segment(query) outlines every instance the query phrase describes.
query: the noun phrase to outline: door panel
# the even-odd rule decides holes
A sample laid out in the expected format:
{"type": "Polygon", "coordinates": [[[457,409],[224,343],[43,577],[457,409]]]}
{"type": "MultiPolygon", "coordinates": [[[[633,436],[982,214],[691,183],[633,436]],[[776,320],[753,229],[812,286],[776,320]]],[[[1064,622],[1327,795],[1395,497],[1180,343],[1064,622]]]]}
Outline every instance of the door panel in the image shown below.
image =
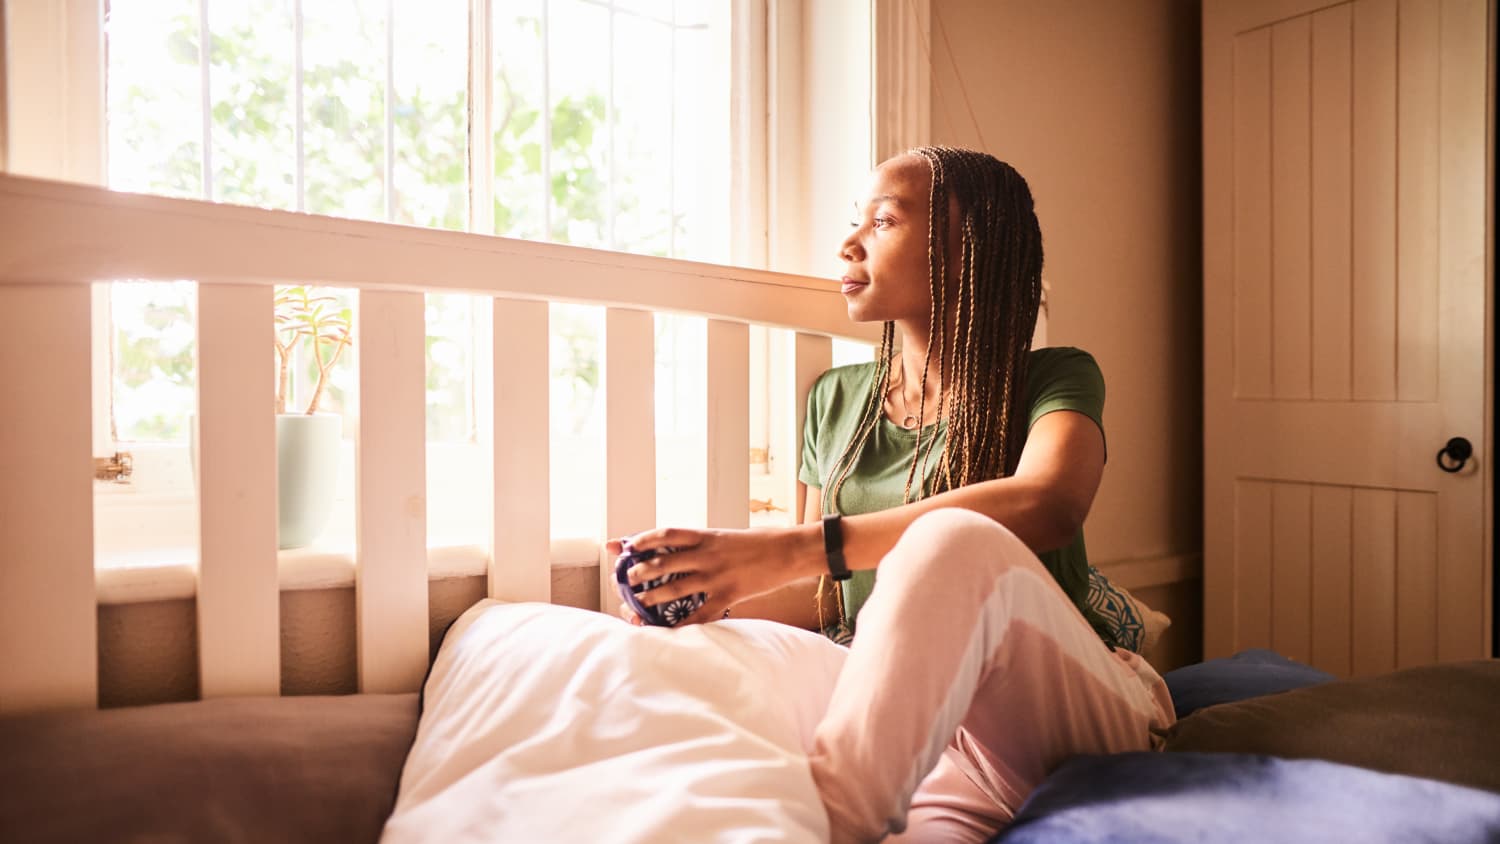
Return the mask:
{"type": "Polygon", "coordinates": [[[1235,509],[1233,521],[1235,565],[1232,570],[1235,596],[1233,632],[1237,641],[1254,642],[1265,648],[1271,645],[1272,555],[1271,529],[1272,519],[1272,484],[1262,481],[1242,480],[1235,484],[1235,509]]]}
{"type": "Polygon", "coordinates": [[[1404,492],[1397,493],[1396,534],[1396,663],[1401,668],[1429,664],[1437,661],[1437,610],[1436,565],[1437,495],[1427,492],[1404,492]]]}
{"type": "Polygon", "coordinates": [[[1397,194],[1397,286],[1396,399],[1403,401],[1437,402],[1438,343],[1437,302],[1437,247],[1439,212],[1439,98],[1440,4],[1427,0],[1400,5],[1398,84],[1397,194]]]}
{"type": "Polygon", "coordinates": [[[1353,488],[1345,486],[1313,486],[1311,523],[1312,601],[1317,610],[1314,616],[1310,663],[1339,676],[1347,676],[1352,672],[1353,488]]]}
{"type": "Polygon", "coordinates": [[[1271,27],[1271,149],[1269,179],[1271,186],[1271,271],[1273,395],[1279,399],[1310,399],[1312,323],[1310,273],[1310,199],[1310,17],[1301,16],[1271,27]]]}
{"type": "Polygon", "coordinates": [[[1353,399],[1368,401],[1388,401],[1395,398],[1396,280],[1396,88],[1396,0],[1359,0],[1351,5],[1353,72],[1351,95],[1353,121],[1352,166],[1352,275],[1351,302],[1353,399]]]}
{"type": "Polygon", "coordinates": [[[1352,545],[1355,568],[1352,593],[1353,624],[1351,629],[1353,674],[1359,676],[1382,673],[1395,667],[1395,581],[1396,495],[1391,490],[1359,488],[1352,490],[1352,545]]]}
{"type": "Polygon", "coordinates": [[[1248,647],[1268,647],[1344,676],[1486,654],[1490,621],[1489,523],[1483,513],[1490,474],[1486,343],[1486,81],[1492,64],[1486,37],[1492,4],[1483,0],[1359,0],[1338,4],[1284,0],[1208,0],[1204,12],[1205,236],[1205,656],[1218,656],[1248,647]],[[1475,443],[1476,457],[1457,475],[1438,470],[1434,455],[1449,437],[1463,435],[1475,443]]]}
{"type": "Polygon", "coordinates": [[[1310,662],[1312,631],[1311,575],[1312,486],[1307,484],[1277,483],[1272,486],[1271,540],[1272,552],[1272,647],[1279,653],[1302,662],[1310,662]]]}
{"type": "Polygon", "coordinates": [[[1309,178],[1311,189],[1311,282],[1313,340],[1312,349],[1312,384],[1314,399],[1339,401],[1351,399],[1351,249],[1340,247],[1351,242],[1351,186],[1352,80],[1351,7],[1346,4],[1313,13],[1311,30],[1311,161],[1309,178]]]}
{"type": "Polygon", "coordinates": [[[1270,92],[1271,44],[1269,29],[1262,29],[1236,37],[1233,46],[1233,155],[1234,173],[1233,190],[1234,326],[1234,367],[1236,396],[1244,398],[1272,396],[1272,305],[1269,279],[1272,251],[1271,134],[1272,118],[1270,92]]]}

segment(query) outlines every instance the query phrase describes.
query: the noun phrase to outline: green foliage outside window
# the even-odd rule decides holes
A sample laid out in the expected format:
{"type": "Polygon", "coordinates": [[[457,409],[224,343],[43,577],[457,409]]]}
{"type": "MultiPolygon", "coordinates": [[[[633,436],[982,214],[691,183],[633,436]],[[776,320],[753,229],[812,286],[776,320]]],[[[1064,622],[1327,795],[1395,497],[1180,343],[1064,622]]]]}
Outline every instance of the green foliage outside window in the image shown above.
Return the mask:
{"type": "MultiPolygon", "coordinates": [[[[305,208],[311,212],[384,220],[386,191],[393,191],[394,222],[452,229],[467,228],[466,78],[449,88],[399,90],[392,109],[395,185],[385,185],[385,20],[358,16],[346,22],[355,49],[334,58],[306,54],[303,77],[305,208]]],[[[250,19],[215,29],[210,40],[213,199],[275,208],[296,209],[293,82],[290,32],[272,37],[284,4],[261,0],[250,19]]],[[[204,150],[196,108],[200,40],[194,3],[185,3],[155,44],[110,45],[124,55],[166,56],[161,79],[143,78],[138,68],[120,83],[112,55],[109,114],[111,158],[131,161],[131,171],[112,174],[115,186],[172,195],[200,196],[204,150]]],[[[116,293],[114,353],[117,435],[121,440],[182,440],[193,399],[192,285],[154,284],[116,293]]],[[[551,241],[570,242],[570,232],[590,231],[589,241],[602,244],[607,223],[607,171],[595,136],[604,131],[607,105],[601,92],[559,96],[551,106],[551,241]]],[[[542,183],[541,94],[513,84],[505,67],[496,68],[494,232],[520,237],[542,237],[538,199],[523,187],[542,183]]],[[[471,438],[472,300],[461,296],[429,296],[428,433],[431,439],[471,438]]],[[[554,354],[553,375],[569,386],[571,428],[578,430],[593,404],[599,377],[596,321],[579,308],[554,308],[553,329],[563,354],[554,354]]],[[[352,378],[351,361],[342,360],[333,374],[324,407],[343,409],[352,378]]],[[[631,212],[630,172],[619,167],[615,214],[631,212]]],[[[616,243],[622,250],[663,253],[664,233],[654,232],[640,244],[616,243]]],[[[541,32],[538,18],[521,16],[502,24],[541,32]]],[[[304,381],[315,363],[302,365],[304,381]]],[[[116,13],[129,4],[115,0],[116,13]]]]}

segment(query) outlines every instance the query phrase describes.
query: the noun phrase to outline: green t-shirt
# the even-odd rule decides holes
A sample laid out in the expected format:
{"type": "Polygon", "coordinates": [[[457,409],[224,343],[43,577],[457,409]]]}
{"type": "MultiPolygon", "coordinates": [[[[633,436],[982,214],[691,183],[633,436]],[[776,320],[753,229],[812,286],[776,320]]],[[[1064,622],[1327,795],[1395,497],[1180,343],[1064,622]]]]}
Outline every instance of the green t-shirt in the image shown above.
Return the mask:
{"type": "MultiPolygon", "coordinates": [[[[827,488],[833,466],[849,442],[870,394],[875,362],[832,368],[817,379],[809,394],[799,479],[810,487],[827,488]]],[[[1091,354],[1075,348],[1045,348],[1031,351],[1027,374],[1028,431],[1044,414],[1065,409],[1082,413],[1098,423],[1101,431],[1105,390],[1102,375],[1091,354]]],[[[838,511],[850,516],[902,505],[917,432],[902,428],[882,415],[839,493],[838,511]]],[[[1087,605],[1088,565],[1082,529],[1067,546],[1038,555],[1068,596],[1097,630],[1102,627],[1087,605]]],[[[842,584],[845,609],[851,628],[874,587],[876,570],[858,570],[842,584]]],[[[937,439],[926,473],[929,485],[936,475],[945,438],[945,421],[924,428],[922,449],[935,432],[937,439]]]]}

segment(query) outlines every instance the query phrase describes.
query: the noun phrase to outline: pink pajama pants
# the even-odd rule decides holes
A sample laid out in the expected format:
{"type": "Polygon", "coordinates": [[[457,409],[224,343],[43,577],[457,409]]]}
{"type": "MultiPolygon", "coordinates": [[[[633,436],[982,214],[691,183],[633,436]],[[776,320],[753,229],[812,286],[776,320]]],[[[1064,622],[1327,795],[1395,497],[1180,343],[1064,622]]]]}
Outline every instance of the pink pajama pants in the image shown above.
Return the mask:
{"type": "Polygon", "coordinates": [[[833,842],[983,842],[1006,825],[1034,787],[1070,755],[1152,749],[1154,729],[1170,726],[1174,712],[1163,680],[1138,654],[1107,648],[1034,554],[1007,529],[980,514],[947,508],[917,518],[879,565],[877,585],[858,617],[857,634],[816,734],[810,768],[829,816],[833,842]]]}

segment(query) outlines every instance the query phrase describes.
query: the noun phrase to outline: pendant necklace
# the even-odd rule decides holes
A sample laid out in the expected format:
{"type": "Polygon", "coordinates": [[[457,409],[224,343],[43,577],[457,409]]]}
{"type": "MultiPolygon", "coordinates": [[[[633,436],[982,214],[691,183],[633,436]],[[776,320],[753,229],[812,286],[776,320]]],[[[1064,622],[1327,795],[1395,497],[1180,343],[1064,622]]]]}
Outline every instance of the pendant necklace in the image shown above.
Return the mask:
{"type": "Polygon", "coordinates": [[[915,430],[919,427],[920,421],[917,415],[912,413],[909,406],[904,388],[904,369],[901,383],[897,385],[902,399],[902,409],[904,414],[899,426],[906,430],[915,430]]]}
{"type": "Polygon", "coordinates": [[[907,402],[907,398],[903,387],[901,393],[904,415],[900,426],[907,430],[916,430],[920,421],[916,415],[911,412],[907,402]]]}

